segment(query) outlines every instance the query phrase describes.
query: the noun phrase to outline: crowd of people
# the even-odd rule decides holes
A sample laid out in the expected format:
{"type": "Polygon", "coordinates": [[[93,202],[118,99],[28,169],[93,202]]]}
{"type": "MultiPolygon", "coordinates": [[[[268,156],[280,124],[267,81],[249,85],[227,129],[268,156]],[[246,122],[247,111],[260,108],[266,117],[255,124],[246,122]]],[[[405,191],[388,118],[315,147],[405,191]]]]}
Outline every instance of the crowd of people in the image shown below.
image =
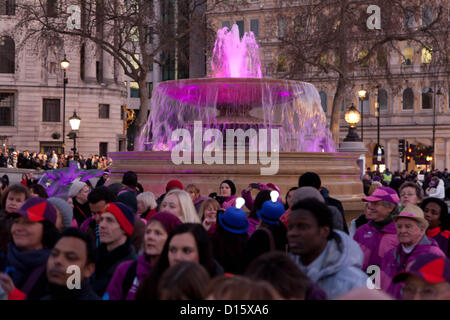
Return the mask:
{"type": "MultiPolygon", "coordinates": [[[[0,213],[0,299],[17,300],[228,300],[288,299],[309,300],[344,299],[450,299],[449,218],[447,203],[437,197],[425,197],[423,186],[406,179],[396,188],[385,179],[376,182],[374,175],[364,198],[364,212],[348,224],[342,203],[331,196],[315,172],[306,172],[299,177],[298,183],[283,196],[275,184],[251,183],[239,193],[233,181],[226,179],[208,195],[203,195],[194,183],[185,186],[178,180],[167,181],[164,194],[160,195],[144,190],[135,171],[124,172],[121,183],[109,183],[108,178],[94,187],[88,181],[73,180],[66,197],[49,197],[46,188],[38,184],[8,184],[2,178],[0,213]],[[78,267],[79,286],[73,285],[70,270],[78,267]]],[[[433,173],[428,186],[438,174],[433,173]]]]}
{"type": "Polygon", "coordinates": [[[94,155],[90,154],[86,157],[81,154],[77,153],[75,155],[71,152],[67,154],[62,154],[58,155],[54,150],[49,153],[40,153],[25,151],[22,152],[18,151],[6,152],[0,153],[0,167],[9,168],[19,168],[43,170],[50,170],[60,168],[68,167],[70,161],[76,161],[79,168],[88,170],[93,169],[97,169],[104,170],[110,167],[112,160],[105,156],[94,155]]]}

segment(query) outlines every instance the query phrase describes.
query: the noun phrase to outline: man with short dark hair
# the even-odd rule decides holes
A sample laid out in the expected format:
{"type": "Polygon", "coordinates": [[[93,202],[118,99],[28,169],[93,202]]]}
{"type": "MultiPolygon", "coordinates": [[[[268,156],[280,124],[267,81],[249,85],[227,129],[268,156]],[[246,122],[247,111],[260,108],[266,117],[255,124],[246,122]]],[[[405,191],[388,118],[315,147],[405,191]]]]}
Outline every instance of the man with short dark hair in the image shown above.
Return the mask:
{"type": "Polygon", "coordinates": [[[135,192],[136,195],[137,193],[138,177],[136,173],[133,171],[128,171],[126,172],[125,172],[122,179],[122,184],[126,187],[124,188],[129,189],[126,191],[131,191],[135,192]]]}
{"type": "Polygon", "coordinates": [[[99,296],[95,294],[91,287],[89,278],[95,270],[95,247],[89,236],[75,228],[67,228],[52,250],[47,262],[46,272],[49,285],[49,294],[42,298],[42,300],[100,300],[99,296]],[[68,288],[69,284],[75,285],[76,280],[79,280],[80,287],[68,288]],[[80,279],[69,279],[74,275],[79,275],[80,279]],[[74,266],[74,271],[68,268],[74,266]],[[80,271],[78,274],[76,267],[80,271]]]}
{"type": "Polygon", "coordinates": [[[99,229],[100,241],[101,243],[97,250],[96,257],[96,270],[91,278],[93,289],[99,296],[103,296],[108,284],[112,277],[116,268],[121,262],[129,260],[135,260],[137,256],[130,239],[134,229],[134,214],[132,209],[123,203],[117,202],[112,202],[107,204],[100,214],[99,229]]]}
{"type": "Polygon", "coordinates": [[[361,269],[363,258],[363,254],[357,243],[344,232],[337,230],[333,230],[333,223],[331,211],[325,204],[315,199],[307,198],[294,204],[289,219],[287,235],[291,257],[301,270],[326,293],[329,299],[333,299],[353,289],[366,286],[368,277],[361,269]]]}

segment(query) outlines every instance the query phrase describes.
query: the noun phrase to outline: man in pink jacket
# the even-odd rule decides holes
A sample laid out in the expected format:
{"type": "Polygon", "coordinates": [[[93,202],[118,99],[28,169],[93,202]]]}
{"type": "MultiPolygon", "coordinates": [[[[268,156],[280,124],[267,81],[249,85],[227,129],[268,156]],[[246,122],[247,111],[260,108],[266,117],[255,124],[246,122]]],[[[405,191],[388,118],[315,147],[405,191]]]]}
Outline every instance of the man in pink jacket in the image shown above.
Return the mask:
{"type": "Polygon", "coordinates": [[[369,266],[374,265],[380,266],[383,258],[386,253],[398,245],[398,240],[396,232],[395,224],[392,218],[397,209],[397,206],[400,200],[395,190],[388,187],[379,187],[369,196],[362,199],[368,203],[366,218],[370,221],[358,228],[354,236],[354,240],[359,244],[364,254],[363,271],[366,271],[369,266]]]}
{"type": "Polygon", "coordinates": [[[399,214],[393,218],[396,224],[397,233],[399,242],[398,246],[387,253],[384,258],[381,267],[381,289],[390,294],[397,299],[401,299],[401,295],[402,283],[393,283],[393,278],[397,273],[405,271],[409,264],[423,254],[431,253],[441,257],[446,257],[434,240],[427,237],[425,232],[428,227],[428,221],[424,219],[423,211],[418,207],[414,205],[407,205],[399,214]]]}

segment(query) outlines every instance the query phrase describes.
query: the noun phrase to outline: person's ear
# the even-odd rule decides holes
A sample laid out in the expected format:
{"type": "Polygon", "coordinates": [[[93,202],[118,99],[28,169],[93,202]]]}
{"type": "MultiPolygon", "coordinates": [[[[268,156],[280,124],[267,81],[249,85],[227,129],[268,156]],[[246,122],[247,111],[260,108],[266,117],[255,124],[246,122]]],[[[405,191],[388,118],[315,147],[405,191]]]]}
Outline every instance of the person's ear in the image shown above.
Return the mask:
{"type": "Polygon", "coordinates": [[[320,235],[323,239],[327,239],[331,231],[330,227],[328,226],[323,226],[319,228],[320,235]]]}
{"type": "Polygon", "coordinates": [[[83,270],[83,274],[84,278],[89,278],[95,271],[95,264],[92,262],[91,262],[87,264],[83,270]]]}

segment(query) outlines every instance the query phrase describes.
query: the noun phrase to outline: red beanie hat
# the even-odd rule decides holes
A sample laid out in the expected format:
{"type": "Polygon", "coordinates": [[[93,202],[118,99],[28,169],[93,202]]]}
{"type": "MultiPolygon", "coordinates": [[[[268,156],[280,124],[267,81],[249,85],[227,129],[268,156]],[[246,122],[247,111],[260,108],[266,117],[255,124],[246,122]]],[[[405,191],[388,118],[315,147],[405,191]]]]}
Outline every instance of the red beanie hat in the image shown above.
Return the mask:
{"type": "Polygon", "coordinates": [[[130,207],[122,203],[118,202],[112,202],[107,204],[105,208],[102,210],[102,214],[108,212],[112,214],[116,219],[120,226],[125,232],[129,236],[131,236],[134,230],[135,219],[133,211],[130,207]]]}
{"type": "Polygon", "coordinates": [[[173,189],[178,189],[183,190],[183,185],[180,181],[176,180],[171,180],[167,183],[166,188],[166,192],[168,192],[173,189]]]}

